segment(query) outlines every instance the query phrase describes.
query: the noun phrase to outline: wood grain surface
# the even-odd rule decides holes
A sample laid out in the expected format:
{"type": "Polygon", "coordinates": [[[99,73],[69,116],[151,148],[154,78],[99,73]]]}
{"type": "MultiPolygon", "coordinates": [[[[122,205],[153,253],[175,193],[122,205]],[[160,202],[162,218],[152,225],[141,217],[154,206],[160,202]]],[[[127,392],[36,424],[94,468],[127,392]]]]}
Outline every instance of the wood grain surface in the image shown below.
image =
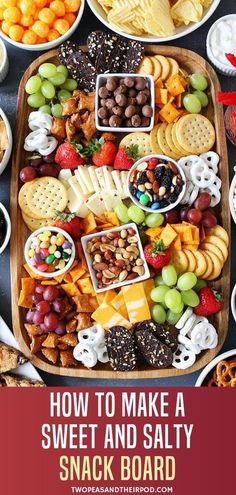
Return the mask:
{"type": "MultiPolygon", "coordinates": [[[[100,364],[94,369],[88,370],[78,363],[78,368],[65,368],[49,364],[42,355],[32,355],[29,348],[29,338],[24,328],[25,310],[17,305],[20,290],[21,278],[27,275],[23,267],[24,259],[24,245],[27,238],[30,233],[23,221],[18,203],[18,194],[21,184],[19,177],[19,171],[25,165],[24,139],[28,132],[27,120],[30,109],[27,103],[27,96],[24,89],[28,78],[36,72],[40,64],[47,62],[58,63],[56,49],[39,56],[29,67],[24,74],[19,87],[17,107],[17,118],[11,182],[11,211],[12,231],[10,252],[12,295],[12,313],[13,329],[21,349],[34,365],[46,372],[59,375],[88,378],[107,379],[148,379],[175,376],[192,373],[205,366],[216,356],[222,347],[226,338],[228,329],[230,277],[230,256],[225,265],[220,278],[211,284],[216,288],[222,291],[224,303],[224,309],[218,314],[214,316],[211,320],[219,332],[219,345],[214,349],[202,352],[192,367],[185,370],[178,370],[172,367],[167,369],[160,370],[149,367],[145,365],[136,370],[129,372],[116,372],[111,369],[109,364],[100,364]]],[[[146,47],[146,55],[160,54],[175,58],[181,67],[191,73],[195,72],[204,74],[208,78],[211,101],[204,113],[214,123],[216,132],[216,143],[215,150],[221,156],[219,171],[219,175],[222,181],[222,199],[217,211],[219,222],[227,231],[230,238],[230,215],[228,203],[229,188],[227,151],[224,124],[223,108],[216,103],[216,95],[220,88],[219,80],[214,70],[202,57],[187,49],[169,46],[155,46],[150,45],[146,47]]]]}

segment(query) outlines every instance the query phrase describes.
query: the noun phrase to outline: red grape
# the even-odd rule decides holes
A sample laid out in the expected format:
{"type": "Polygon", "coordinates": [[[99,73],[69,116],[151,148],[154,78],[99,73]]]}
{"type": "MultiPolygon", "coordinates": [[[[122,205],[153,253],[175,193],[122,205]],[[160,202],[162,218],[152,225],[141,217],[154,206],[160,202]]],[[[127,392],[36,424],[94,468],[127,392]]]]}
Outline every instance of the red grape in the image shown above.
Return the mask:
{"type": "Polygon", "coordinates": [[[44,316],[37,311],[35,311],[33,317],[33,322],[35,325],[39,325],[43,323],[44,321],[44,316]]]}
{"type": "Polygon", "coordinates": [[[217,224],[217,220],[215,216],[216,215],[213,215],[211,211],[207,210],[203,212],[202,216],[202,220],[201,222],[204,227],[209,227],[207,228],[213,227],[217,224]]]}
{"type": "Polygon", "coordinates": [[[25,166],[20,172],[20,180],[23,182],[28,182],[33,180],[37,177],[37,173],[35,169],[34,168],[30,166],[25,166]]]}
{"type": "Polygon", "coordinates": [[[45,288],[46,287],[40,284],[37,284],[35,287],[35,293],[40,294],[42,294],[44,292],[45,288]]]}
{"type": "Polygon", "coordinates": [[[64,320],[60,320],[58,326],[55,331],[58,335],[64,335],[66,332],[66,324],[64,320]]]}
{"type": "Polygon", "coordinates": [[[32,324],[33,322],[34,311],[30,310],[28,311],[27,311],[26,315],[26,319],[27,323],[28,323],[32,324]]]}
{"type": "Polygon", "coordinates": [[[62,299],[56,299],[53,303],[53,308],[55,312],[60,313],[64,312],[66,307],[65,301],[62,299]]]}
{"type": "Polygon", "coordinates": [[[47,301],[43,300],[41,301],[36,305],[36,309],[40,314],[44,315],[50,311],[51,307],[50,303],[47,301]]]}
{"type": "Polygon", "coordinates": [[[59,323],[59,319],[57,314],[54,312],[52,311],[48,313],[44,316],[44,322],[45,326],[48,331],[53,331],[57,329],[59,323]]]}
{"type": "Polygon", "coordinates": [[[52,163],[55,162],[55,152],[53,152],[51,153],[43,158],[44,162],[48,163],[52,163]]]}
{"type": "Polygon", "coordinates": [[[32,300],[33,304],[37,305],[41,300],[42,302],[43,296],[41,293],[34,293],[32,296],[32,300]]]}
{"type": "Polygon", "coordinates": [[[32,157],[29,162],[30,166],[33,167],[37,168],[38,167],[43,163],[43,160],[41,156],[37,156],[34,158],[32,157]]]}
{"type": "Polygon", "coordinates": [[[202,218],[202,212],[200,210],[196,209],[190,209],[187,214],[187,221],[194,225],[198,225],[201,222],[202,218]]]}
{"type": "Polygon", "coordinates": [[[195,201],[194,203],[194,207],[202,211],[208,209],[211,203],[211,196],[210,194],[206,192],[201,192],[198,197],[195,201]]]}
{"type": "Polygon", "coordinates": [[[186,221],[187,220],[187,216],[189,209],[188,207],[182,207],[180,210],[180,217],[182,221],[186,221]]]}
{"type": "Polygon", "coordinates": [[[43,332],[44,333],[48,333],[48,329],[46,327],[44,323],[43,323],[39,325],[41,326],[40,327],[43,332]]]}
{"type": "Polygon", "coordinates": [[[54,286],[47,286],[44,291],[43,296],[44,300],[46,301],[50,301],[51,302],[58,298],[58,289],[54,286]]]}
{"type": "Polygon", "coordinates": [[[174,224],[179,222],[179,214],[176,210],[172,210],[165,213],[165,218],[166,222],[170,224],[174,224]]]}
{"type": "Polygon", "coordinates": [[[39,175],[42,176],[47,176],[58,177],[59,173],[58,168],[57,170],[56,166],[48,164],[41,164],[39,168],[39,175]]]}

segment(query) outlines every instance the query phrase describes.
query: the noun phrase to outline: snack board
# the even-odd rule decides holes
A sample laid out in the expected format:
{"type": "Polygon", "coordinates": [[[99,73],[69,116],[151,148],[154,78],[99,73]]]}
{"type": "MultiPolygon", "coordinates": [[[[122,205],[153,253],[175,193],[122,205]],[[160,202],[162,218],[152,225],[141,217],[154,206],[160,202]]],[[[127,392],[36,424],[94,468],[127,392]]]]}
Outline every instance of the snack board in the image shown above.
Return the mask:
{"type": "MultiPolygon", "coordinates": [[[[214,288],[220,288],[225,302],[224,307],[212,320],[218,332],[219,340],[217,347],[211,350],[203,351],[194,364],[187,369],[181,370],[171,367],[164,369],[154,369],[146,365],[142,365],[137,369],[132,371],[120,373],[110,369],[109,364],[98,364],[95,369],[85,369],[79,362],[76,368],[63,368],[56,365],[53,366],[41,357],[30,353],[28,336],[24,327],[24,316],[22,308],[18,308],[18,300],[21,277],[26,276],[23,267],[23,258],[24,244],[29,234],[28,230],[22,219],[17,200],[20,187],[19,172],[24,156],[23,147],[27,129],[28,114],[30,110],[27,104],[27,99],[24,91],[25,85],[29,77],[34,74],[38,67],[45,62],[57,63],[57,51],[51,51],[34,61],[23,76],[19,90],[17,117],[17,130],[15,152],[13,162],[11,197],[12,227],[13,232],[11,242],[11,262],[12,284],[15,289],[12,295],[12,308],[15,334],[25,355],[31,358],[32,363],[41,369],[51,373],[72,376],[96,378],[149,378],[178,375],[193,372],[204,366],[213,359],[223,345],[227,333],[229,288],[229,258],[225,264],[220,279],[213,283],[214,288]]],[[[190,72],[198,72],[204,74],[209,81],[211,96],[211,100],[204,114],[214,122],[216,135],[216,146],[215,150],[221,158],[219,171],[224,193],[217,208],[221,223],[230,237],[230,218],[228,208],[228,179],[226,143],[224,133],[223,111],[216,105],[216,93],[220,89],[218,80],[214,71],[204,59],[189,50],[165,46],[160,47],[150,46],[145,49],[147,55],[153,56],[157,55],[169,57],[175,59],[180,63],[182,68],[190,72]]]]}

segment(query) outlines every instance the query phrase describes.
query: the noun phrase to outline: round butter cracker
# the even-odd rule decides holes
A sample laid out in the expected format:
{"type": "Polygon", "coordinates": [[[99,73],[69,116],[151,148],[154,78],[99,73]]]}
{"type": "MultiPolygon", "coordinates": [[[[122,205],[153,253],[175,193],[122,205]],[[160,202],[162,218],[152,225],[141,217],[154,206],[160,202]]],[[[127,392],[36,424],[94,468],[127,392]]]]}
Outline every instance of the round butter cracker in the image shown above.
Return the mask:
{"type": "Polygon", "coordinates": [[[189,114],[180,118],[176,125],[176,136],[178,141],[180,145],[184,150],[190,154],[194,154],[198,155],[206,152],[210,150],[213,146],[215,142],[215,131],[213,126],[211,122],[207,118],[200,114],[189,114]]]}
{"type": "Polygon", "coordinates": [[[141,157],[146,156],[146,155],[153,154],[153,151],[151,147],[150,136],[148,133],[142,132],[133,132],[129,134],[128,134],[124,137],[120,143],[119,147],[128,147],[132,144],[134,144],[138,145],[140,158],[141,157]]]}
{"type": "Polygon", "coordinates": [[[27,200],[29,207],[32,212],[30,216],[37,219],[47,218],[51,218],[55,216],[55,210],[62,211],[66,208],[68,200],[67,191],[64,185],[58,179],[51,177],[41,177],[43,178],[36,179],[29,187],[27,191],[27,200]]]}
{"type": "Polygon", "coordinates": [[[162,155],[164,153],[159,145],[157,136],[158,128],[159,128],[161,124],[156,124],[158,125],[155,125],[150,134],[150,140],[151,144],[152,152],[155,153],[162,155]]]}
{"type": "Polygon", "coordinates": [[[31,216],[32,214],[32,212],[29,206],[29,204],[27,198],[27,193],[30,187],[36,179],[35,180],[28,182],[25,183],[21,188],[18,195],[18,202],[21,209],[26,215],[31,216]]]}
{"type": "Polygon", "coordinates": [[[55,222],[55,219],[51,218],[45,219],[47,218],[37,219],[33,218],[30,216],[29,216],[22,211],[22,217],[26,225],[32,232],[42,227],[49,226],[53,226],[55,222]]]}
{"type": "Polygon", "coordinates": [[[175,154],[168,144],[165,135],[166,129],[168,125],[167,123],[162,123],[158,128],[157,133],[157,137],[158,143],[163,152],[163,154],[168,156],[175,160],[179,159],[179,155],[175,154]]]}

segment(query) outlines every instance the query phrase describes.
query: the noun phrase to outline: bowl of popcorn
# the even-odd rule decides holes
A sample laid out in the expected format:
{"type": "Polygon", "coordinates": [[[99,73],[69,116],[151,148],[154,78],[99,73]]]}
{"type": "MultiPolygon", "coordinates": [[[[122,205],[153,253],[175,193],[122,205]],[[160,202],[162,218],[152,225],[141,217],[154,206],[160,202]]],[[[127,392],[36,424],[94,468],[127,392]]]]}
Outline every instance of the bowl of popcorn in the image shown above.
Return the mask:
{"type": "Polygon", "coordinates": [[[197,2],[185,0],[175,0],[174,2],[169,0],[124,0],[123,2],[114,0],[86,0],[89,6],[97,18],[107,27],[118,34],[131,39],[143,42],[152,42],[159,43],[176,39],[184,36],[192,32],[197,29],[211,17],[221,0],[201,0],[197,2]]]}
{"type": "Polygon", "coordinates": [[[16,47],[32,51],[48,50],[54,48],[69,38],[74,32],[80,23],[83,13],[85,5],[85,0],[7,0],[6,7],[1,7],[0,36],[5,40],[16,47]]]}
{"type": "Polygon", "coordinates": [[[47,227],[43,227],[33,232],[28,238],[25,244],[24,252],[25,260],[34,273],[41,276],[41,277],[52,278],[63,274],[69,270],[73,263],[75,258],[75,245],[70,235],[62,229],[52,226],[47,227]]]}

